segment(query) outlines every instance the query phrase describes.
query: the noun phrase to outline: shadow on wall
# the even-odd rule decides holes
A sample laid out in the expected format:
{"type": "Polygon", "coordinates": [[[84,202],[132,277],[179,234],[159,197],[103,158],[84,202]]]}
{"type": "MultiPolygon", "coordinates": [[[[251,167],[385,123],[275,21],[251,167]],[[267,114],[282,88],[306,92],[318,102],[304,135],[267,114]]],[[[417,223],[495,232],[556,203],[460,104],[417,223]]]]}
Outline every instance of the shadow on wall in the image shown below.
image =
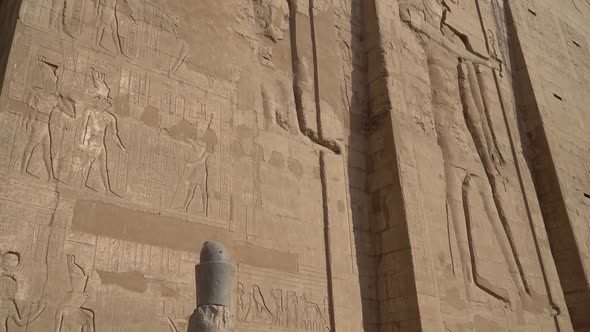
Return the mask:
{"type": "Polygon", "coordinates": [[[368,129],[370,115],[368,73],[368,61],[366,49],[364,15],[364,0],[352,0],[350,16],[351,17],[352,37],[350,43],[350,50],[352,65],[351,82],[350,113],[349,122],[350,133],[347,144],[348,175],[349,191],[352,213],[352,220],[355,242],[357,267],[362,301],[362,314],[364,331],[379,331],[379,310],[377,298],[376,251],[377,238],[371,223],[372,218],[374,217],[371,196],[368,183],[368,175],[371,169],[370,160],[369,142],[371,133],[368,129]]]}
{"type": "Polygon", "coordinates": [[[19,12],[22,0],[9,0],[7,1],[0,1],[0,36],[3,36],[0,39],[0,91],[2,91],[5,75],[7,68],[8,59],[16,27],[19,12]]]}
{"type": "Polygon", "coordinates": [[[506,6],[506,16],[509,18],[512,80],[516,99],[516,114],[519,126],[520,137],[528,169],[532,171],[534,185],[540,204],[550,244],[568,309],[575,331],[587,331],[590,327],[590,317],[587,313],[587,309],[590,305],[590,287],[587,282],[581,257],[569,218],[564,194],[561,189],[555,164],[541,116],[540,111],[519,40],[510,6],[506,6]]]}

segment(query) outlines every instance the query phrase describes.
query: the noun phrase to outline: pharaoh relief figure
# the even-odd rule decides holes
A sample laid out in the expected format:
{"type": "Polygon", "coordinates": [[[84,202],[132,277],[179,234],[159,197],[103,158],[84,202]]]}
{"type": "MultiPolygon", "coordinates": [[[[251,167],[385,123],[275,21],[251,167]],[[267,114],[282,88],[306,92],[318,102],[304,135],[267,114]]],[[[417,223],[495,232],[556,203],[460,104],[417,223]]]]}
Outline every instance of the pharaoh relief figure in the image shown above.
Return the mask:
{"type": "Polygon", "coordinates": [[[58,80],[56,72],[57,67],[49,63],[41,56],[38,62],[37,70],[38,80],[32,88],[29,94],[26,103],[34,113],[26,120],[25,130],[29,133],[26,145],[22,154],[21,167],[21,171],[29,173],[29,164],[35,152],[40,148],[48,180],[54,180],[54,176],[52,160],[51,141],[52,136],[51,133],[50,120],[57,115],[53,113],[59,112],[71,118],[75,118],[75,111],[72,99],[64,97],[58,92],[58,80]]]}
{"type": "Polygon", "coordinates": [[[104,188],[105,192],[118,196],[112,189],[110,182],[107,165],[108,151],[106,143],[106,139],[109,135],[121,150],[126,152],[126,149],[121,140],[117,123],[117,119],[111,111],[113,104],[109,97],[110,90],[105,82],[105,76],[94,69],[92,73],[94,87],[88,90],[91,98],[84,109],[83,114],[85,114],[83,137],[81,147],[85,154],[85,159],[81,168],[82,178],[85,186],[90,189],[89,180],[93,167],[98,167],[104,188]]]}
{"type": "Polygon", "coordinates": [[[399,6],[402,21],[417,34],[426,54],[432,92],[432,108],[439,145],[443,154],[447,207],[458,249],[462,273],[468,300],[477,300],[482,293],[512,305],[528,298],[528,287],[509,227],[510,220],[497,198],[500,194],[497,189],[498,169],[503,161],[492,133],[493,129],[483,112],[486,92],[481,90],[476,71],[499,70],[501,65],[498,61],[472,52],[467,38],[445,23],[447,9],[443,0],[413,0],[399,6]],[[490,225],[513,284],[512,286],[495,278],[488,278],[480,272],[479,266],[482,262],[476,257],[473,236],[473,223],[482,221],[490,225]]]}

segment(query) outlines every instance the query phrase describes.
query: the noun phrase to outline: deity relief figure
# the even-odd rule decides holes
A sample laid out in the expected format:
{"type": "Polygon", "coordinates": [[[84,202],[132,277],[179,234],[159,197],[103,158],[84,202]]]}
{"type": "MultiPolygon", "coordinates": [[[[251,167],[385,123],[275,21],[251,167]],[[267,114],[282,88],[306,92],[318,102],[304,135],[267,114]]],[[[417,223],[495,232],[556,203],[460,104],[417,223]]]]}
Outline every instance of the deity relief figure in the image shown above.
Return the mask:
{"type": "Polygon", "coordinates": [[[92,98],[84,110],[85,117],[84,134],[81,147],[86,154],[85,160],[82,166],[82,170],[84,185],[90,189],[88,182],[93,166],[98,165],[102,182],[106,192],[118,196],[111,188],[107,165],[107,161],[108,153],[106,143],[107,134],[114,139],[114,141],[121,150],[126,151],[119,134],[116,116],[110,112],[113,105],[109,97],[110,90],[107,86],[104,80],[105,76],[97,71],[92,71],[94,87],[88,91],[92,96],[92,98]]]}
{"type": "Polygon", "coordinates": [[[83,307],[85,303],[89,300],[89,296],[85,293],[86,289],[88,278],[84,271],[75,261],[75,257],[71,255],[67,255],[67,259],[70,278],[71,291],[67,293],[60,303],[55,315],[54,332],[95,332],[94,319],[94,313],[89,309],[83,307]]]}
{"type": "Polygon", "coordinates": [[[12,276],[4,275],[0,277],[0,332],[7,332],[10,321],[20,327],[24,327],[38,318],[40,314],[44,311],[46,304],[45,302],[41,302],[34,305],[33,306],[30,313],[23,316],[16,303],[15,298],[17,291],[17,281],[12,276]]]}
{"type": "Polygon", "coordinates": [[[432,101],[435,125],[443,156],[446,185],[446,199],[457,243],[468,299],[475,293],[474,285],[493,297],[508,303],[513,303],[513,298],[505,285],[482,275],[477,267],[482,263],[476,259],[473,236],[473,223],[479,218],[487,219],[494,232],[494,237],[506,262],[510,276],[520,296],[527,297],[528,288],[508,225],[507,215],[498,199],[497,183],[498,169],[502,162],[502,158],[497,148],[491,125],[484,113],[487,103],[486,91],[481,90],[476,71],[484,71],[486,67],[499,70],[499,62],[482,56],[471,51],[466,37],[459,34],[445,22],[447,7],[442,0],[407,1],[400,8],[400,14],[403,22],[418,34],[426,54],[432,90],[432,101]],[[478,205],[479,209],[475,209],[474,201],[484,201],[478,205]],[[450,84],[454,79],[459,84],[450,84]]]}
{"type": "Polygon", "coordinates": [[[53,181],[54,177],[51,150],[51,136],[50,121],[56,110],[66,115],[71,118],[76,118],[73,101],[60,95],[58,91],[57,78],[54,66],[46,62],[44,58],[40,56],[39,60],[38,73],[41,77],[41,81],[39,85],[33,87],[27,99],[27,104],[34,112],[34,116],[30,117],[25,124],[26,130],[29,134],[28,140],[22,155],[21,170],[28,173],[28,168],[32,157],[37,148],[41,148],[44,163],[48,179],[53,181]]]}

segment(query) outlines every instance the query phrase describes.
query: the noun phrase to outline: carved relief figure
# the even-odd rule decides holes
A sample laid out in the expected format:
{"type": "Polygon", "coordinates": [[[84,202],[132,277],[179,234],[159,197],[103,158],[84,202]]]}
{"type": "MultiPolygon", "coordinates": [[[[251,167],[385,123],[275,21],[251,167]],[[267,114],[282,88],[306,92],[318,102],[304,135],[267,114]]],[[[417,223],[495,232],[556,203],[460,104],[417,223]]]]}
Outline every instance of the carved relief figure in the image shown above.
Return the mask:
{"type": "Polygon", "coordinates": [[[45,308],[47,304],[44,302],[38,303],[33,306],[30,313],[26,315],[22,315],[15,301],[15,297],[17,290],[17,281],[11,276],[4,275],[0,277],[0,332],[8,332],[9,322],[12,322],[20,327],[25,327],[31,322],[38,318],[45,308]]]}
{"type": "Polygon", "coordinates": [[[279,327],[286,327],[288,326],[284,303],[283,294],[281,289],[272,289],[271,294],[275,302],[275,308],[273,320],[273,325],[279,327]]]}
{"type": "Polygon", "coordinates": [[[88,278],[84,271],[75,261],[75,257],[71,255],[67,255],[68,266],[71,286],[71,291],[67,293],[60,303],[55,315],[54,332],[95,332],[94,321],[94,313],[89,309],[82,307],[89,300],[89,296],[85,293],[87,284],[88,278]]]}
{"type": "Polygon", "coordinates": [[[317,303],[308,299],[308,297],[305,293],[301,294],[294,291],[288,291],[278,288],[262,288],[256,284],[245,286],[241,283],[238,283],[237,293],[238,297],[238,321],[258,326],[263,326],[272,330],[307,331],[329,331],[329,326],[326,319],[327,309],[328,304],[326,299],[323,307],[317,303]],[[246,294],[245,287],[250,288],[249,294],[246,294]],[[267,299],[272,299],[268,303],[267,299]]]}
{"type": "Polygon", "coordinates": [[[92,71],[94,87],[88,91],[94,96],[85,109],[86,114],[82,147],[86,154],[86,158],[82,167],[83,181],[88,188],[92,189],[87,183],[93,167],[97,162],[105,191],[116,195],[111,188],[107,166],[107,161],[108,153],[106,143],[107,134],[111,136],[121,150],[126,151],[120,137],[115,115],[110,112],[112,104],[109,98],[109,94],[110,90],[107,86],[104,80],[104,75],[96,71],[92,71]]]}
{"type": "Polygon", "coordinates": [[[251,286],[250,295],[252,302],[253,306],[248,313],[246,317],[246,321],[265,323],[271,322],[273,317],[272,314],[267,305],[263,294],[259,286],[255,284],[251,286]]]}
{"type": "Polygon", "coordinates": [[[171,203],[171,208],[181,209],[187,213],[193,202],[198,199],[200,206],[200,211],[206,214],[208,205],[207,179],[208,177],[207,165],[208,159],[214,148],[210,146],[202,139],[187,138],[190,145],[190,149],[185,155],[185,168],[175,190],[171,203]],[[182,198],[182,205],[177,204],[182,198]]]}
{"type": "Polygon", "coordinates": [[[238,302],[237,313],[238,321],[246,321],[246,318],[250,310],[251,306],[251,298],[247,295],[245,291],[244,286],[242,283],[238,283],[237,294],[238,292],[238,302]]]}
{"type": "Polygon", "coordinates": [[[479,262],[474,258],[473,223],[478,218],[482,217],[489,221],[515,286],[521,296],[527,294],[526,280],[520,268],[519,260],[506,218],[506,214],[496,198],[495,181],[496,169],[502,158],[498,152],[491,128],[484,113],[486,93],[481,91],[476,70],[484,70],[482,66],[497,68],[498,62],[469,51],[467,38],[461,35],[445,23],[447,9],[442,0],[428,0],[426,1],[413,1],[409,4],[400,6],[402,19],[408,26],[419,34],[426,52],[433,95],[433,112],[439,143],[443,154],[446,185],[446,198],[458,247],[460,260],[468,298],[474,293],[473,284],[493,297],[511,303],[512,297],[504,286],[479,274],[478,266],[479,262]],[[483,201],[482,210],[474,210],[474,199],[483,201]],[[458,84],[448,84],[458,79],[458,84]]]}
{"type": "Polygon", "coordinates": [[[189,191],[184,202],[184,208],[187,213],[191,203],[195,197],[200,197],[202,209],[206,212],[207,206],[207,198],[208,194],[206,190],[207,183],[207,160],[211,153],[205,143],[190,138],[189,142],[192,148],[192,153],[186,161],[187,165],[187,173],[188,177],[186,180],[189,184],[189,191]]]}
{"type": "Polygon", "coordinates": [[[286,307],[287,311],[287,322],[288,326],[296,327],[299,323],[299,319],[300,315],[299,310],[299,302],[298,297],[296,293],[291,291],[287,291],[286,295],[287,299],[286,307]]]}
{"type": "Polygon", "coordinates": [[[112,41],[115,46],[115,50],[117,55],[123,54],[122,53],[121,43],[119,37],[119,33],[117,17],[117,0],[95,0],[95,7],[98,17],[95,32],[95,43],[97,47],[104,47],[102,44],[104,34],[109,30],[112,41]]]}
{"type": "Polygon", "coordinates": [[[303,313],[301,319],[301,324],[302,328],[306,330],[317,331],[324,331],[327,323],[318,304],[309,301],[304,293],[300,298],[301,303],[303,303],[303,313]]]}
{"type": "Polygon", "coordinates": [[[74,119],[75,114],[73,103],[69,100],[61,96],[58,92],[56,66],[47,63],[43,57],[39,58],[38,74],[42,77],[39,86],[34,86],[31,91],[27,100],[27,104],[34,112],[34,116],[26,124],[26,129],[29,134],[28,140],[23,153],[21,164],[21,170],[26,173],[32,157],[37,148],[41,148],[48,179],[50,180],[54,179],[51,151],[51,143],[50,120],[56,109],[74,119]]]}

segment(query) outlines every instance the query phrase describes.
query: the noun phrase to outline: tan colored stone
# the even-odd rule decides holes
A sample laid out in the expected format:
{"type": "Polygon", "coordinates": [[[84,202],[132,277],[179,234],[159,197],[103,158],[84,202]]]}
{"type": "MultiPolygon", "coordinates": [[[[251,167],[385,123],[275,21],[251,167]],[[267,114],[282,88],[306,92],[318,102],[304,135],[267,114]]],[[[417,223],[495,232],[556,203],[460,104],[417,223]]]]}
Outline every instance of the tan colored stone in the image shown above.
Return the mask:
{"type": "Polygon", "coordinates": [[[586,331],[590,326],[586,309],[590,306],[590,150],[588,105],[590,101],[590,3],[586,0],[338,0],[19,0],[0,3],[0,331],[168,331],[185,331],[196,305],[195,268],[203,242],[216,240],[225,246],[237,265],[229,308],[201,307],[200,313],[211,327],[234,313],[237,331],[586,331]]]}

